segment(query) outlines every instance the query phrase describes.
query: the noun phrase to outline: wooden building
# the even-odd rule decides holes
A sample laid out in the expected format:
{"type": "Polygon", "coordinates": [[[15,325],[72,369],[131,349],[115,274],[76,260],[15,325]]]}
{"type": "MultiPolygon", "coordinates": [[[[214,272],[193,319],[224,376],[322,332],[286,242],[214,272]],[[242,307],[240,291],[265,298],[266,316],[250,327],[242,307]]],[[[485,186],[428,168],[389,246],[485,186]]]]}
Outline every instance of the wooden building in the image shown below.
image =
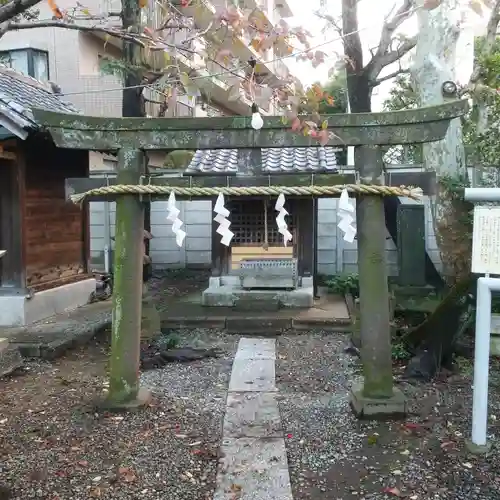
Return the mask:
{"type": "Polygon", "coordinates": [[[0,66],[0,249],[7,251],[0,263],[0,326],[23,325],[86,303],[91,292],[95,290],[95,281],[88,275],[89,235],[86,211],[65,201],[65,178],[88,176],[88,151],[60,149],[55,146],[50,136],[39,129],[31,112],[32,107],[68,113],[77,113],[76,109],[61,99],[51,86],[0,66]]]}

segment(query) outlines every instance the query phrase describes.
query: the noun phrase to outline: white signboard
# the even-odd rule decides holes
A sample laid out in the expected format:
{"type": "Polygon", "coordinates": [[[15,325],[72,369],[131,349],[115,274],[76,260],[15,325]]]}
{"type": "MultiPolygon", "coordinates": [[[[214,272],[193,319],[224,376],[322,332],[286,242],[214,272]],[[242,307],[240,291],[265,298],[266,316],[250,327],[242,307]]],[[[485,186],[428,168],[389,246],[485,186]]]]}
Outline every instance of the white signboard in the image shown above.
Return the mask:
{"type": "Polygon", "coordinates": [[[479,274],[489,274],[500,275],[500,207],[495,207],[475,206],[474,211],[473,234],[472,263],[472,272],[479,274]]]}

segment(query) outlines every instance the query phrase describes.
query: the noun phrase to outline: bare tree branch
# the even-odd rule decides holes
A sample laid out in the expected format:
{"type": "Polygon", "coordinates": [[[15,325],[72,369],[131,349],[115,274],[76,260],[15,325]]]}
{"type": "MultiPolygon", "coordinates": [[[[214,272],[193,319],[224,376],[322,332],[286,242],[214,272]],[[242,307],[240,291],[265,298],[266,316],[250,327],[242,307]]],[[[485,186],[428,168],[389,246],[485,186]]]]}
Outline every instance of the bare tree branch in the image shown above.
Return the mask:
{"type": "Polygon", "coordinates": [[[38,4],[42,0],[12,0],[0,6],[0,24],[11,20],[15,17],[19,15],[38,4]]]}
{"type": "Polygon", "coordinates": [[[406,54],[416,46],[418,38],[416,35],[415,37],[409,38],[403,41],[396,49],[392,50],[377,58],[372,59],[366,69],[369,73],[369,80],[375,82],[383,68],[401,59],[406,54]]]}
{"type": "Polygon", "coordinates": [[[416,45],[416,40],[411,39],[400,44],[399,48],[393,49],[392,47],[394,40],[394,34],[404,21],[410,18],[416,9],[415,0],[404,0],[403,4],[390,19],[386,20],[383,26],[381,35],[377,50],[366,67],[370,80],[375,80],[385,66],[394,62],[410,50],[416,45]]]}
{"type": "Polygon", "coordinates": [[[375,87],[386,81],[396,77],[402,74],[409,74],[410,72],[409,68],[401,68],[389,74],[372,81],[370,81],[370,85],[371,87],[375,87]]]}
{"type": "Polygon", "coordinates": [[[141,41],[141,37],[136,34],[127,33],[122,30],[96,25],[84,25],[75,23],[56,20],[48,20],[44,21],[36,21],[23,23],[7,22],[3,23],[0,27],[0,37],[9,31],[24,30],[38,28],[57,28],[81,31],[84,32],[99,33],[103,33],[113,37],[123,39],[144,47],[146,45],[141,41]]]}

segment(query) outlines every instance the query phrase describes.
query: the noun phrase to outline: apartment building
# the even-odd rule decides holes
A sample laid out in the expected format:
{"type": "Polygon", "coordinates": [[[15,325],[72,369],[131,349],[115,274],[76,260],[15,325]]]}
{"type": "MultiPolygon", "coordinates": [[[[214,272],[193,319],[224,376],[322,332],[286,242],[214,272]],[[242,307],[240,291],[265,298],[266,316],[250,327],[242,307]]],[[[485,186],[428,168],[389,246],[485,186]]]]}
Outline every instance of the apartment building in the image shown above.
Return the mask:
{"type": "MultiPolygon", "coordinates": [[[[103,71],[102,66],[103,59],[121,58],[121,43],[102,34],[55,28],[37,28],[29,31],[10,32],[0,39],[0,62],[34,78],[56,82],[65,98],[87,115],[121,117],[122,85],[120,77],[103,71]]],[[[173,116],[197,116],[242,115],[251,113],[251,103],[242,91],[238,100],[228,94],[234,74],[224,73],[220,67],[203,56],[206,40],[200,38],[190,41],[189,48],[195,53],[177,56],[175,62],[181,70],[199,77],[209,98],[208,104],[200,99],[183,96],[179,98],[173,116]]],[[[223,47],[228,48],[242,63],[243,68],[251,57],[258,61],[260,69],[271,82],[287,76],[288,69],[282,60],[274,60],[289,49],[285,46],[271,49],[263,55],[254,50],[246,36],[236,36],[229,31],[223,41],[223,47]]],[[[285,0],[240,0],[239,5],[257,10],[270,26],[293,14],[285,0]]],[[[223,7],[220,0],[196,0],[183,10],[189,20],[202,30],[213,20],[217,9],[223,7]]],[[[120,0],[91,0],[85,3],[85,8],[93,15],[120,12],[120,0]]],[[[152,29],[158,29],[165,18],[160,14],[166,7],[156,0],[144,12],[145,20],[152,29]]],[[[149,116],[158,116],[160,102],[164,100],[164,94],[146,89],[146,111],[149,116]]],[[[91,156],[91,170],[100,170],[112,168],[113,160],[105,155],[95,154],[91,156]]],[[[152,63],[158,68],[165,64],[165,54],[161,52],[151,52],[152,63]]],[[[73,0],[57,0],[60,9],[74,9],[78,3],[73,0]]],[[[51,12],[47,4],[43,1],[39,6],[41,19],[51,18],[51,12]]],[[[188,36],[192,36],[192,30],[173,34],[177,42],[188,36]]],[[[153,166],[161,166],[162,160],[161,156],[149,159],[153,166]]],[[[120,25],[119,17],[108,17],[105,23],[120,25]]],[[[271,103],[261,112],[265,114],[276,114],[271,103]]]]}

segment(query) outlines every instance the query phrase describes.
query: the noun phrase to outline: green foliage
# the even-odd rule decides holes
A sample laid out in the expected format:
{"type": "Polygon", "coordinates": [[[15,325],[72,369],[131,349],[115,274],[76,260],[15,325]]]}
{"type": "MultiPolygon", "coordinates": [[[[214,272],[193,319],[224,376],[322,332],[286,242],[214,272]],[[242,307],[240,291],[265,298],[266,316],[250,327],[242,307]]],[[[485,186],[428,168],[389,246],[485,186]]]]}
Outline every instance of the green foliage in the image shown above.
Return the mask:
{"type": "Polygon", "coordinates": [[[190,150],[175,150],[170,152],[166,155],[163,167],[176,170],[186,169],[189,165],[194,155],[194,151],[190,150]]]}
{"type": "MultiPolygon", "coordinates": [[[[330,114],[347,113],[348,109],[348,96],[345,70],[337,73],[322,87],[326,94],[333,98],[333,106],[327,100],[323,99],[319,104],[319,114],[330,114]]],[[[347,165],[347,148],[342,148],[343,149],[336,154],[337,165],[347,165]]]]}
{"type": "Polygon", "coordinates": [[[394,343],[391,348],[392,356],[393,360],[402,361],[411,358],[411,354],[408,350],[404,343],[400,342],[396,343],[394,343]]]}
{"type": "Polygon", "coordinates": [[[103,56],[99,62],[99,68],[102,74],[109,75],[114,75],[120,78],[120,79],[124,79],[126,75],[136,73],[140,75],[144,72],[144,66],[134,66],[126,62],[125,59],[114,58],[109,56],[103,56]]]}
{"type": "Polygon", "coordinates": [[[358,274],[340,274],[326,280],[326,285],[328,288],[329,293],[336,294],[340,295],[351,294],[356,297],[360,296],[359,295],[359,279],[358,274]]]}
{"type": "Polygon", "coordinates": [[[168,350],[177,348],[179,346],[180,338],[174,335],[162,335],[156,342],[158,347],[163,350],[168,350]]]}
{"type": "Polygon", "coordinates": [[[340,72],[335,74],[329,82],[322,87],[325,92],[333,98],[334,105],[329,104],[326,100],[322,100],[319,105],[319,114],[328,114],[347,113],[348,105],[347,83],[346,79],[345,72],[340,72]]]}

